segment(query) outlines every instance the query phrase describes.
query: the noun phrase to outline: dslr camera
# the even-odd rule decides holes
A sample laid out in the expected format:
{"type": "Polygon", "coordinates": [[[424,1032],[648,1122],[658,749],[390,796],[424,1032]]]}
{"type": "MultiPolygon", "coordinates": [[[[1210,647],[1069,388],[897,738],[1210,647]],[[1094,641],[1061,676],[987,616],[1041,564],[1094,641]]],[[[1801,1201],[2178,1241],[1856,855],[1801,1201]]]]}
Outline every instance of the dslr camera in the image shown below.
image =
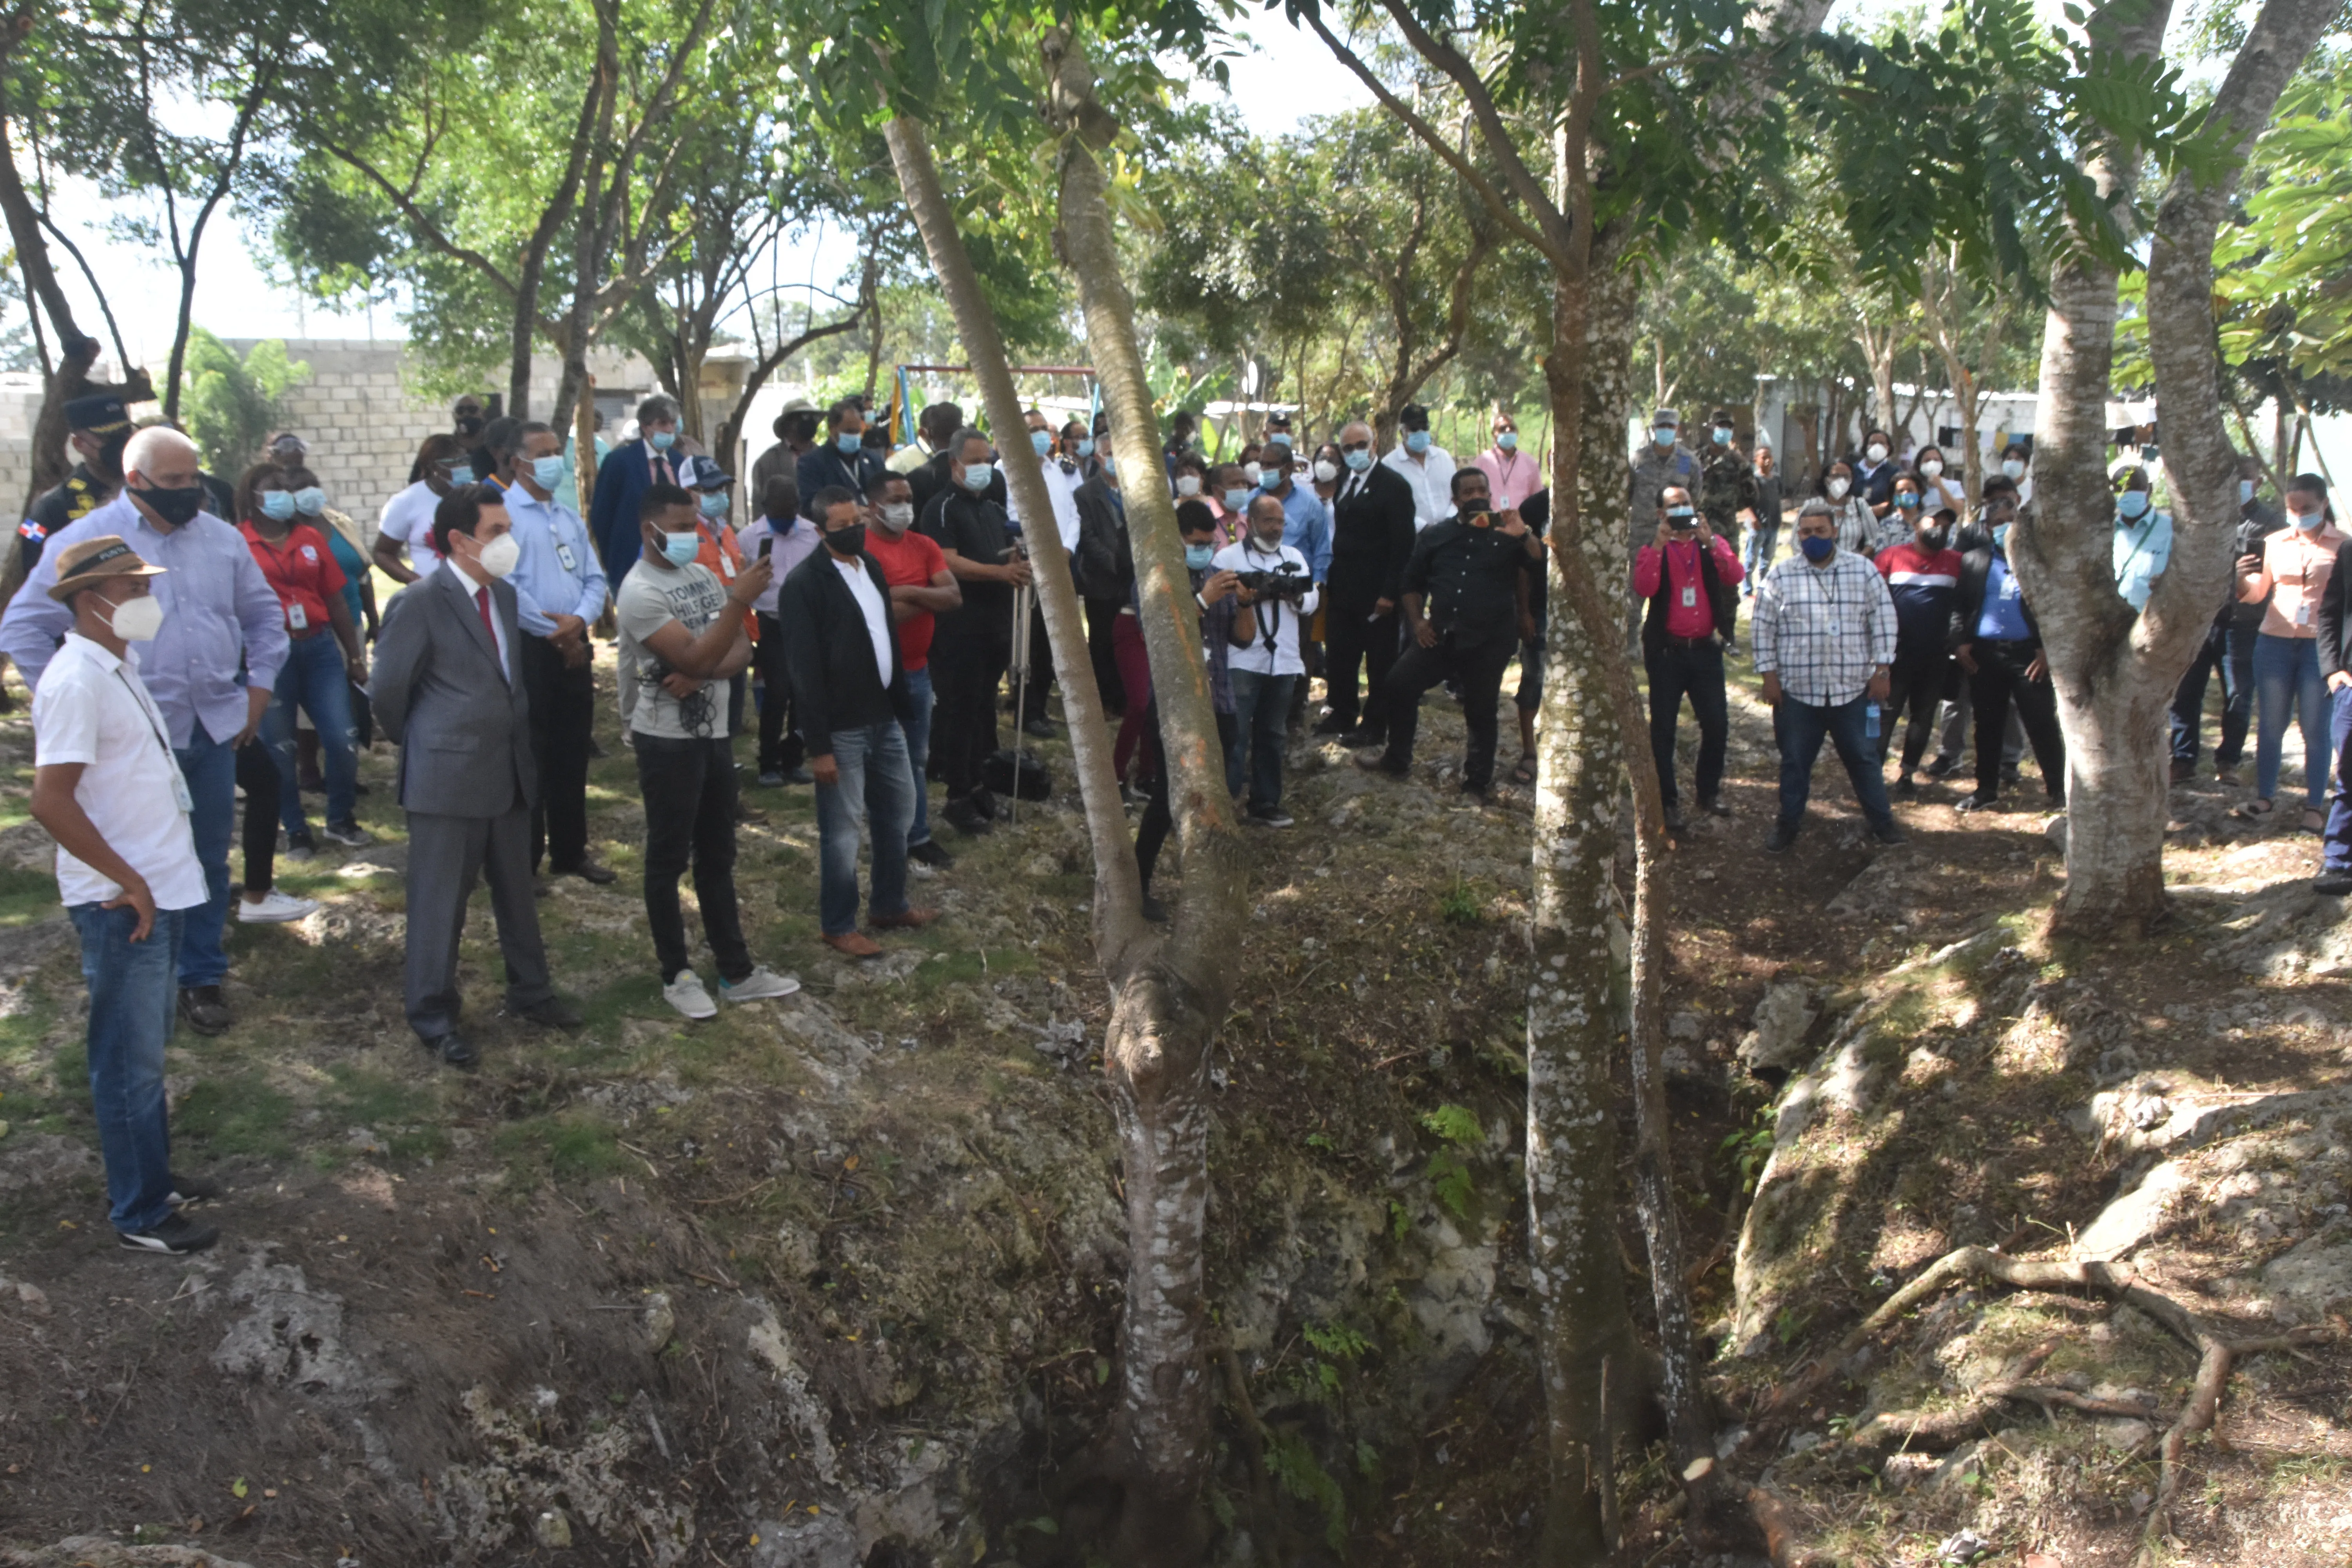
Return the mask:
{"type": "Polygon", "coordinates": [[[1286,560],[1278,569],[1242,571],[1235,574],[1239,585],[1249,590],[1259,599],[1284,599],[1295,601],[1301,599],[1312,587],[1312,581],[1297,563],[1286,560]]]}

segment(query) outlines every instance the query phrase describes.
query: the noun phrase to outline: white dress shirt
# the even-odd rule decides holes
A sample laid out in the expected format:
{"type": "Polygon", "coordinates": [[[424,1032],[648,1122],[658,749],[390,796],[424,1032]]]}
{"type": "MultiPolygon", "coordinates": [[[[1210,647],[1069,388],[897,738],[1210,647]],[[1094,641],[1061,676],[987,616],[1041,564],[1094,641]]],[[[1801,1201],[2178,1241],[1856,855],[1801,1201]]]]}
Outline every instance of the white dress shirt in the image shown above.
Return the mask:
{"type": "MultiPolygon", "coordinates": [[[[1079,533],[1079,521],[1074,496],[1085,479],[1082,472],[1065,473],[1056,458],[1035,459],[1042,468],[1057,530],[1066,551],[1076,551],[1079,533]]],[[[1022,526],[1018,502],[1008,474],[1006,480],[1006,513],[1016,527],[1022,526]]],[[[1009,454],[996,465],[1001,473],[1015,454],[1009,454]]]]}
{"type": "MultiPolygon", "coordinates": [[[[511,658],[507,637],[494,594],[489,596],[489,624],[503,673],[510,685],[512,679],[511,658]]],[[[463,586],[467,599],[478,601],[478,596],[486,587],[453,558],[444,563],[457,576],[463,586]]]]}
{"type": "Polygon", "coordinates": [[[863,559],[845,561],[828,552],[828,559],[844,578],[863,614],[872,643],[879,682],[887,689],[894,677],[893,644],[889,629],[888,610],[867,571],[863,559]]]}
{"type": "Polygon", "coordinates": [[[1423,530],[1454,513],[1451,489],[1456,464],[1449,453],[1433,444],[1417,458],[1400,443],[1381,458],[1381,463],[1404,477],[1415,490],[1415,531],[1423,530]]]}

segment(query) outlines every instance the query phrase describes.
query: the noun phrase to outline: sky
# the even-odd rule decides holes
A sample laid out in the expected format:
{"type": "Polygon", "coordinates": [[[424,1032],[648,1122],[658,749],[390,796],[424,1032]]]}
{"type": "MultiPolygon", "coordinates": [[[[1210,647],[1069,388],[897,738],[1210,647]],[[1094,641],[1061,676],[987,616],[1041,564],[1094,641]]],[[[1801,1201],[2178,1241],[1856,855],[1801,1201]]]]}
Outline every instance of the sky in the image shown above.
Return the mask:
{"type": "MultiPolygon", "coordinates": [[[[193,320],[223,338],[344,338],[391,342],[404,336],[395,305],[344,314],[324,310],[268,276],[266,236],[251,235],[225,209],[209,228],[200,258],[193,320]]],[[[1255,52],[1232,61],[1233,103],[1251,130],[1267,136],[1290,132],[1304,116],[1331,113],[1370,102],[1370,94],[1316,40],[1273,16],[1256,12],[1239,30],[1256,45],[1255,52]]],[[[176,317],[177,278],[166,257],[155,258],[140,247],[111,242],[103,231],[106,205],[87,185],[62,191],[55,210],[95,215],[78,231],[68,223],[104,287],[132,358],[160,367],[168,353],[176,317]]],[[[808,277],[814,260],[820,282],[839,274],[852,261],[845,236],[835,234],[810,236],[786,253],[781,268],[786,277],[808,277]]],[[[86,329],[106,337],[86,287],[68,270],[68,284],[86,329]]]]}

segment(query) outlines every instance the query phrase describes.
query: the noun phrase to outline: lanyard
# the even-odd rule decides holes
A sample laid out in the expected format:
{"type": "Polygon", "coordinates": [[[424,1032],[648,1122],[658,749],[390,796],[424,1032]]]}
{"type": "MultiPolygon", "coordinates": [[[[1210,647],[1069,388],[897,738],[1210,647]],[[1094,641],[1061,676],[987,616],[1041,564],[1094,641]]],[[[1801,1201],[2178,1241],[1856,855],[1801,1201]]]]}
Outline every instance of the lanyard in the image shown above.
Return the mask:
{"type": "Polygon", "coordinates": [[[118,664],[113,672],[118,681],[133,700],[167,759],[171,761],[176,771],[176,758],[147,703],[140,700],[139,691],[131,686],[118,664]]]}

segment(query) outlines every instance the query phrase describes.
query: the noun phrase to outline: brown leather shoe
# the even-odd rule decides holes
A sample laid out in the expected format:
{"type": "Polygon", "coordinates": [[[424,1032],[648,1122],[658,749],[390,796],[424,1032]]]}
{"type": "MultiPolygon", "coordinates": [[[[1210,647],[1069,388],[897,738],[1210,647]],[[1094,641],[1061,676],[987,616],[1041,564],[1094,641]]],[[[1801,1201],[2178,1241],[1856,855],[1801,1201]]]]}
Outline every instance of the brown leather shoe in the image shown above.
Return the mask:
{"type": "Polygon", "coordinates": [[[874,915],[869,918],[868,926],[877,929],[912,929],[923,927],[934,921],[939,917],[936,910],[910,908],[896,915],[874,915]]]}
{"type": "Polygon", "coordinates": [[[859,959],[868,959],[877,956],[884,951],[880,944],[860,932],[853,931],[838,935],[826,934],[822,939],[825,944],[847,956],[859,959]]]}

